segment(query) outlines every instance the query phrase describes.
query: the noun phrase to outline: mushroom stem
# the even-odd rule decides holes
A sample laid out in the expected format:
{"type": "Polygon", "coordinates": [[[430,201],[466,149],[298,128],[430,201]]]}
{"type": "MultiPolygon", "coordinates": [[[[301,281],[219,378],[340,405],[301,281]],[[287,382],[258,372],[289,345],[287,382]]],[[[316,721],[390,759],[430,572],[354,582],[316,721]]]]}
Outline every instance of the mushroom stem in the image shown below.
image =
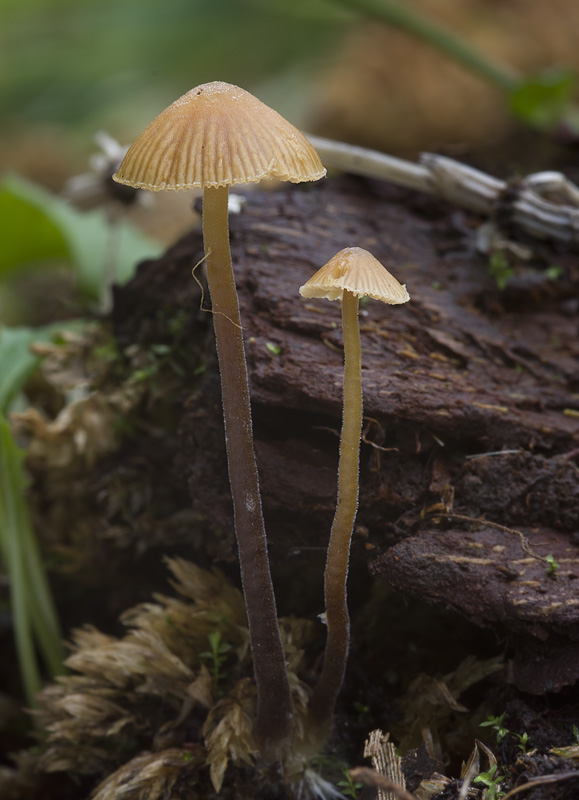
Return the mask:
{"type": "Polygon", "coordinates": [[[328,733],[331,725],[336,699],[343,682],[350,640],[350,625],[347,604],[346,585],[349,561],[350,545],[358,503],[359,459],[363,409],[361,370],[361,349],[358,312],[358,295],[344,289],[342,303],[342,315],[344,350],[344,386],[343,417],[338,474],[338,499],[329,542],[325,572],[325,596],[327,631],[327,639],[321,676],[313,692],[311,703],[311,718],[322,735],[328,733]]]}
{"type": "Polygon", "coordinates": [[[277,758],[282,745],[289,735],[292,716],[292,704],[284,654],[277,619],[276,605],[270,572],[253,439],[248,378],[238,300],[231,260],[228,223],[228,186],[204,188],[203,199],[203,234],[207,265],[207,277],[212,303],[214,326],[221,380],[227,456],[243,589],[245,599],[258,699],[256,730],[262,749],[268,757],[277,758]]]}

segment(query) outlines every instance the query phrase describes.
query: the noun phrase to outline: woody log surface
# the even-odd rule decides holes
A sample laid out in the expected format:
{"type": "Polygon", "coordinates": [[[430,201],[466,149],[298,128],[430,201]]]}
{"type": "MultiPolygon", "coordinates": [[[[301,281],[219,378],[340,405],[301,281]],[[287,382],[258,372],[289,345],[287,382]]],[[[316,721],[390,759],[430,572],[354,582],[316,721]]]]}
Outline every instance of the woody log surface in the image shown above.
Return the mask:
{"type": "MultiPolygon", "coordinates": [[[[275,567],[292,558],[297,572],[314,551],[321,571],[335,501],[343,360],[339,305],[299,298],[298,287],[342,247],[359,246],[370,250],[410,290],[411,302],[395,309],[371,302],[362,309],[364,414],[360,500],[353,550],[354,569],[369,566],[396,587],[461,612],[479,625],[499,625],[543,646],[553,636],[566,676],[548,674],[530,689],[536,691],[573,682],[579,675],[566,666],[579,643],[578,559],[579,353],[577,314],[579,306],[579,258],[561,246],[527,240],[535,255],[528,263],[517,263],[506,288],[500,292],[488,269],[488,259],[475,251],[475,233],[481,220],[437,200],[375,182],[342,177],[311,186],[249,192],[240,214],[230,216],[232,255],[238,285],[248,358],[257,452],[271,557],[275,567]],[[519,538],[511,534],[449,518],[444,512],[490,520],[522,531],[538,555],[552,554],[561,567],[549,576],[545,562],[535,561],[525,574],[519,538]],[[558,278],[546,269],[556,265],[558,278]]],[[[113,319],[120,343],[155,341],[153,319],[187,311],[206,367],[202,382],[193,381],[179,427],[179,448],[174,467],[186,479],[193,506],[228,531],[232,523],[210,315],[200,309],[200,292],[190,269],[202,256],[201,234],[192,234],[178,243],[160,260],[143,264],[132,284],[116,291],[113,319]]],[[[280,597],[281,613],[297,611],[280,597]]]]}

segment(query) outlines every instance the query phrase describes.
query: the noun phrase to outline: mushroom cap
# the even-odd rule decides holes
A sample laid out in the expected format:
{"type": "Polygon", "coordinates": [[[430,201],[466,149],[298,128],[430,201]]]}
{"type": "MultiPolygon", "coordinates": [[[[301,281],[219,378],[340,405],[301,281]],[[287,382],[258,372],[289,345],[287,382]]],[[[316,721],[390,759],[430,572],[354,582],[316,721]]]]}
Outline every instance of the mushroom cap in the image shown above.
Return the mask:
{"type": "Polygon", "coordinates": [[[120,183],[153,191],[213,187],[260,181],[266,177],[295,182],[318,180],[326,173],[315,150],[305,136],[275,111],[241,88],[222,82],[211,82],[194,88],[177,100],[152,121],[130,148],[113,178],[120,183]]]}
{"type": "Polygon", "coordinates": [[[299,289],[301,295],[310,298],[342,299],[344,289],[359,297],[366,296],[390,304],[401,304],[407,302],[410,298],[405,286],[399,283],[377,259],[364,249],[356,247],[349,247],[338,252],[299,289]]]}

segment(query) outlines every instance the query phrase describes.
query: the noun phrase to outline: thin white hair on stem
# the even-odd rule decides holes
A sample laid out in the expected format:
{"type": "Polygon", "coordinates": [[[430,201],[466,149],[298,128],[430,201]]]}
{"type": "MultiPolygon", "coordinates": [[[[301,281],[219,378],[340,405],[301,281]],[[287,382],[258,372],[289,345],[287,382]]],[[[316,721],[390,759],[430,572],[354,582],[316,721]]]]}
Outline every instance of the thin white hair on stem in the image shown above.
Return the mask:
{"type": "Polygon", "coordinates": [[[241,330],[243,330],[243,326],[239,325],[228,316],[222,312],[217,312],[210,308],[206,308],[203,306],[205,294],[204,286],[196,275],[195,273],[198,268],[208,257],[211,253],[210,247],[205,254],[194,266],[192,270],[192,276],[200,288],[201,294],[200,303],[199,307],[201,311],[215,315],[215,314],[219,314],[225,317],[229,322],[237,327],[241,330]]]}

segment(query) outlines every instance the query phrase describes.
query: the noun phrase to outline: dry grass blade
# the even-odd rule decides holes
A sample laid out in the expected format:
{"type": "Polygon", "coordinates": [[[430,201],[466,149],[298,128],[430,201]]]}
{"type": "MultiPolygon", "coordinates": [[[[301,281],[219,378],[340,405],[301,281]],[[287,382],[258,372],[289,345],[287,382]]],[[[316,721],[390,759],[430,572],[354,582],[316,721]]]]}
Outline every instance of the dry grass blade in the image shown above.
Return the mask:
{"type": "Polygon", "coordinates": [[[179,785],[193,783],[195,771],[200,765],[199,756],[189,751],[175,748],[158,753],[145,753],[131,760],[103,781],[96,789],[92,796],[92,800],[144,800],[151,800],[172,797],[182,794],[176,790],[179,785]]]}
{"type": "Polygon", "coordinates": [[[415,796],[399,785],[372,769],[364,767],[359,767],[349,771],[353,781],[358,781],[369,787],[375,787],[391,793],[399,800],[416,800],[415,796]]]}
{"type": "Polygon", "coordinates": [[[536,787],[542,785],[554,784],[575,778],[579,782],[579,771],[574,771],[572,772],[565,773],[558,775],[545,776],[530,780],[526,783],[513,789],[503,796],[501,800],[507,800],[525,791],[536,787]]]}

